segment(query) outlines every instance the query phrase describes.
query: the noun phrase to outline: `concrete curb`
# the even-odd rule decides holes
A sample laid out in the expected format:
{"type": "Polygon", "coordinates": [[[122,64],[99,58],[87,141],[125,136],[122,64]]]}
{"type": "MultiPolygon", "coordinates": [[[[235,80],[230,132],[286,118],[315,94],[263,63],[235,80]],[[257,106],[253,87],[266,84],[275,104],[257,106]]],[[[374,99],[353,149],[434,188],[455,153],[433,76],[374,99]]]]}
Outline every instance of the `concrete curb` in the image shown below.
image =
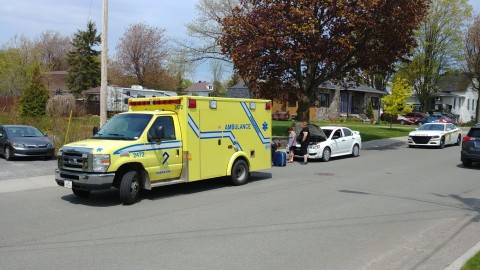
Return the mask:
{"type": "Polygon", "coordinates": [[[460,270],[467,261],[471,258],[478,252],[480,251],[480,242],[477,243],[477,244],[465,253],[459,258],[446,268],[444,269],[447,270],[460,270]]]}

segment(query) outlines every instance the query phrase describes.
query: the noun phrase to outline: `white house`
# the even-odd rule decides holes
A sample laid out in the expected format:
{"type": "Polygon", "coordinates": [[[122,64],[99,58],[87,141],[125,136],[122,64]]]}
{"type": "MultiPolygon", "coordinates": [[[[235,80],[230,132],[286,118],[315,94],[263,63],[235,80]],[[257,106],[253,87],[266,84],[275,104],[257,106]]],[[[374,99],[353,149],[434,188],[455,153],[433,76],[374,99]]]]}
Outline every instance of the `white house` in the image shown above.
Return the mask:
{"type": "Polygon", "coordinates": [[[475,119],[476,107],[478,96],[478,92],[473,87],[470,79],[467,74],[463,73],[458,75],[446,75],[442,77],[438,84],[439,88],[438,96],[436,98],[436,104],[443,104],[443,107],[450,109],[451,113],[457,116],[458,123],[466,123],[475,119]]]}
{"type": "Polygon", "coordinates": [[[209,83],[205,81],[200,81],[196,83],[195,83],[183,91],[188,95],[207,96],[213,91],[213,86],[209,83]]]}

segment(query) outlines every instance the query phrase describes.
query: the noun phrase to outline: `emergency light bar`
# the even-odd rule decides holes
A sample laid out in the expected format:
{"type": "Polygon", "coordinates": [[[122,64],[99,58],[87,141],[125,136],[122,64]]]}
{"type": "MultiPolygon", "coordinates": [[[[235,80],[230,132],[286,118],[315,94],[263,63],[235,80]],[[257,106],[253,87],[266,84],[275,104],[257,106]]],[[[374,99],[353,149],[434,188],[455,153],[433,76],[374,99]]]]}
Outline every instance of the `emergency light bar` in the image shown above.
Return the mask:
{"type": "Polygon", "coordinates": [[[152,99],[154,100],[134,101],[129,101],[129,106],[139,106],[154,105],[173,104],[179,104],[181,103],[180,99],[166,99],[168,100],[162,99],[152,99]]]}

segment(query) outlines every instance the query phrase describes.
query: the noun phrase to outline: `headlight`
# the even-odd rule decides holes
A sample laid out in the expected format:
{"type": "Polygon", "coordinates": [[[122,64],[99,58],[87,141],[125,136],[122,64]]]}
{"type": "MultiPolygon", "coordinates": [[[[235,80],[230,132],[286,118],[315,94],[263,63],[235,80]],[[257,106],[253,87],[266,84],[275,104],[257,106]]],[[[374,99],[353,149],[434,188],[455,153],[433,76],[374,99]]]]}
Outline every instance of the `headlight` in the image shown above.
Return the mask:
{"type": "Polygon", "coordinates": [[[25,148],[25,145],[23,144],[19,144],[14,142],[11,144],[15,147],[21,148],[25,148]]]}
{"type": "Polygon", "coordinates": [[[439,135],[436,135],[432,136],[432,138],[440,138],[440,136],[439,135]]]}
{"type": "Polygon", "coordinates": [[[93,167],[92,167],[94,172],[106,172],[110,164],[110,155],[106,155],[102,154],[103,155],[93,155],[93,167]]]}
{"type": "Polygon", "coordinates": [[[47,148],[54,148],[54,145],[52,143],[48,143],[47,146],[47,148]]]}
{"type": "Polygon", "coordinates": [[[311,149],[320,149],[321,146],[319,145],[312,145],[308,147],[311,149]]]}

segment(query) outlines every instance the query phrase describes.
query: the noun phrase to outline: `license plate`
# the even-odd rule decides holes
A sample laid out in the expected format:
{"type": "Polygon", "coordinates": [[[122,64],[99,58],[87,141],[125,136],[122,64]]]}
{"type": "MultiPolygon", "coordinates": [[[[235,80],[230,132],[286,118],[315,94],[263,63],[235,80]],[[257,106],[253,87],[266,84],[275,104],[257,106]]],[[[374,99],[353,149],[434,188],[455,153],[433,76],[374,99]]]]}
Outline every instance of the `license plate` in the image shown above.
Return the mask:
{"type": "Polygon", "coordinates": [[[70,188],[71,190],[72,186],[72,181],[70,180],[64,180],[64,187],[66,188],[70,188]]]}

